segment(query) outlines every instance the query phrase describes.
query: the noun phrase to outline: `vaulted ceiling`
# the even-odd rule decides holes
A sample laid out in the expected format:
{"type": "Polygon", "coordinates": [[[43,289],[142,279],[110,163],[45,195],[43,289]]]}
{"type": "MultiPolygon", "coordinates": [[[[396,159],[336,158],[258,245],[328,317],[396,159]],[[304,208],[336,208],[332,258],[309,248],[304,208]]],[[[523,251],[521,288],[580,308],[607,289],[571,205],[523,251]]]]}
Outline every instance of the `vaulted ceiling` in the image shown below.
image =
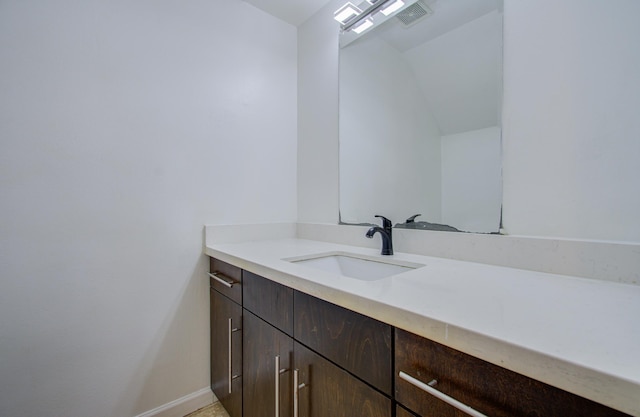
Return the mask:
{"type": "Polygon", "coordinates": [[[245,0],[245,1],[270,14],[296,26],[300,25],[320,9],[332,0],[245,0]]]}

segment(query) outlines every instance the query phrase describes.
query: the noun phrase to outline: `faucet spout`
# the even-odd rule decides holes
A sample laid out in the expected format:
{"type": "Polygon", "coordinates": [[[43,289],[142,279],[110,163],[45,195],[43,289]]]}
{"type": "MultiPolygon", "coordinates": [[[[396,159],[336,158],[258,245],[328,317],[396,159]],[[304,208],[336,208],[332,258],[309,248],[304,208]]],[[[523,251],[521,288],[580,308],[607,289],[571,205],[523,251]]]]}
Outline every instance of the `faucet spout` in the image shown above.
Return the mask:
{"type": "Polygon", "coordinates": [[[374,234],[377,232],[384,233],[384,230],[381,228],[377,226],[373,226],[367,231],[366,236],[368,238],[373,238],[374,234]]]}
{"type": "Polygon", "coordinates": [[[376,217],[382,218],[383,222],[383,227],[375,226],[371,227],[367,232],[365,236],[372,239],[375,233],[380,233],[382,240],[382,244],[381,255],[393,255],[392,230],[392,222],[388,219],[382,216],[376,215],[376,217]]]}

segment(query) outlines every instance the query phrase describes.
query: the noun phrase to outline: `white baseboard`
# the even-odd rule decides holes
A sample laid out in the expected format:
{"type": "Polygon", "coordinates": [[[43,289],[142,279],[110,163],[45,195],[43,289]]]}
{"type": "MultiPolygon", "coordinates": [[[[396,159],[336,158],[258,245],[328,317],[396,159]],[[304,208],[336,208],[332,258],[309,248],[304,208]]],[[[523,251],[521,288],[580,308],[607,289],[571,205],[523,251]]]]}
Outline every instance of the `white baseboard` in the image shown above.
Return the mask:
{"type": "Polygon", "coordinates": [[[188,414],[212,403],[215,399],[213,393],[209,387],[207,387],[202,389],[150,410],[135,417],[183,417],[188,414]]]}

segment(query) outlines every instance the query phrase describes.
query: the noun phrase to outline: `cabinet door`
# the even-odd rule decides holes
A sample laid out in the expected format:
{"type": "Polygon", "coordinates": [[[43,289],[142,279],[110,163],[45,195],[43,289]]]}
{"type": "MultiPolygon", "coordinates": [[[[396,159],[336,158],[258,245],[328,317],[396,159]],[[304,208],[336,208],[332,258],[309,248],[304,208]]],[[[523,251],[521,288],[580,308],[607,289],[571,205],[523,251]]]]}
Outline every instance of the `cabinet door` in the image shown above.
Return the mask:
{"type": "Polygon", "coordinates": [[[396,400],[408,408],[423,416],[458,417],[467,415],[428,392],[435,390],[459,401],[486,415],[494,417],[542,417],[626,416],[625,414],[594,402],[500,367],[400,329],[396,329],[396,400]],[[412,380],[405,379],[407,374],[412,380]],[[424,384],[421,390],[420,383],[424,384]],[[404,378],[400,377],[402,371],[404,378]]]}
{"type": "Polygon", "coordinates": [[[244,309],[244,319],[243,404],[244,415],[248,417],[291,417],[292,407],[291,399],[292,389],[292,377],[291,366],[293,351],[293,339],[248,311],[244,309]]]}
{"type": "Polygon", "coordinates": [[[295,323],[294,338],[302,343],[388,395],[392,396],[393,371],[392,366],[392,330],[390,326],[371,318],[295,290],[294,296],[295,314],[295,323]]]}
{"type": "Polygon", "coordinates": [[[396,417],[416,417],[416,415],[410,412],[404,408],[399,405],[396,405],[396,417]]]}
{"type": "Polygon", "coordinates": [[[237,304],[215,290],[210,288],[211,307],[210,311],[211,365],[211,388],[231,417],[242,417],[242,383],[240,375],[242,370],[242,308],[237,304]]]}
{"type": "Polygon", "coordinates": [[[294,341],[295,382],[298,386],[294,388],[294,405],[297,409],[297,417],[392,417],[392,400],[371,387],[299,343],[294,341]]]}
{"type": "Polygon", "coordinates": [[[293,290],[283,285],[247,271],[243,271],[243,307],[290,336],[293,336],[293,290]]]}

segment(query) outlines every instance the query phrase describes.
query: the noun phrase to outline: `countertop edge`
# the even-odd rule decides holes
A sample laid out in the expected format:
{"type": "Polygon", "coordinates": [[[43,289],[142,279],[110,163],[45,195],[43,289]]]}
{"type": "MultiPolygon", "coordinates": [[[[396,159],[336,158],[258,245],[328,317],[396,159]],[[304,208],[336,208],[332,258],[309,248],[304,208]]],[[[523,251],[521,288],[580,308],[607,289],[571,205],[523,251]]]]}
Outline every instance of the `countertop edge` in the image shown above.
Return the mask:
{"type": "Polygon", "coordinates": [[[501,340],[438,320],[358,295],[308,280],[303,277],[290,274],[206,245],[205,254],[237,266],[289,287],[368,316],[380,321],[427,338],[491,363],[521,374],[632,415],[640,415],[640,406],[638,399],[640,384],[623,378],[577,364],[501,340]]]}

